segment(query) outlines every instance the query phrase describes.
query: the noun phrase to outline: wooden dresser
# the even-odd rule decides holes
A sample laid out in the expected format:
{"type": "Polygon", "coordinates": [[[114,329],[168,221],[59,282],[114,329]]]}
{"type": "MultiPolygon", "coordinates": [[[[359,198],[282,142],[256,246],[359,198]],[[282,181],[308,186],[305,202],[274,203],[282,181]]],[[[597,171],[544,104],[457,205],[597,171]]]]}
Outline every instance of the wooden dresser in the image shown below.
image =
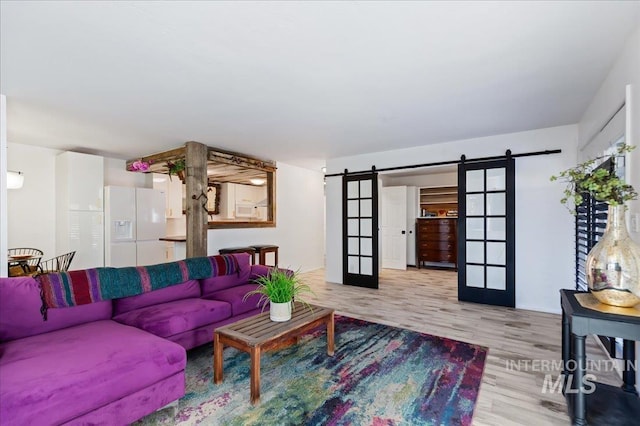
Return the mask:
{"type": "Polygon", "coordinates": [[[457,270],[457,218],[443,218],[435,217],[433,218],[418,218],[416,224],[416,252],[417,268],[423,267],[423,262],[427,262],[442,263],[444,267],[453,265],[457,270]]]}

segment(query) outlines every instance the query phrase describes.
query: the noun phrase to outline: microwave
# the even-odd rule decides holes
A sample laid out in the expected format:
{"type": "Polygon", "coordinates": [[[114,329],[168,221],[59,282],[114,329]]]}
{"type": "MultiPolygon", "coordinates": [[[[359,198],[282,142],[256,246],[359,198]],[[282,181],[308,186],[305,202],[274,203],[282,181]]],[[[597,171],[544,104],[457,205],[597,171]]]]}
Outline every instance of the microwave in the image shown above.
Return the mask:
{"type": "Polygon", "coordinates": [[[256,214],[255,210],[255,206],[253,204],[243,203],[237,203],[236,206],[235,213],[235,217],[246,218],[254,217],[256,214]]]}

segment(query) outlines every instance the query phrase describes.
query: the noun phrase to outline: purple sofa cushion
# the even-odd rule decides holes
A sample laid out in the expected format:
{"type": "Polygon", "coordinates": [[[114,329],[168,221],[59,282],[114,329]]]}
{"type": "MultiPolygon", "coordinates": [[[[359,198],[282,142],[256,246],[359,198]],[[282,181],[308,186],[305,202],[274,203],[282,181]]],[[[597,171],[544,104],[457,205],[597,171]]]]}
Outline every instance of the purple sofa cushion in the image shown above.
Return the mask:
{"type": "Polygon", "coordinates": [[[206,299],[217,300],[226,302],[231,305],[231,311],[233,316],[239,315],[257,308],[258,301],[260,300],[260,295],[252,295],[245,301],[243,301],[244,296],[250,291],[255,289],[259,286],[255,284],[245,284],[216,292],[206,296],[206,299]]]}
{"type": "Polygon", "coordinates": [[[202,295],[205,296],[220,290],[247,283],[250,276],[252,267],[250,264],[250,255],[246,253],[237,253],[232,255],[238,260],[238,264],[240,269],[239,274],[233,274],[208,278],[201,280],[202,295]]]}
{"type": "Polygon", "coordinates": [[[249,282],[252,283],[259,277],[268,275],[268,273],[274,268],[270,266],[260,265],[252,265],[251,267],[251,271],[249,279],[249,282]]]}
{"type": "Polygon", "coordinates": [[[218,328],[223,326],[257,314],[261,313],[260,308],[240,315],[230,317],[224,320],[178,334],[166,338],[171,341],[179,344],[183,347],[188,350],[204,344],[211,344],[214,331],[218,328]]]}
{"type": "Polygon", "coordinates": [[[64,423],[147,387],[184,370],[186,363],[186,351],[181,346],[135,328],[122,325],[110,320],[103,320],[80,325],[1,344],[0,349],[3,353],[0,359],[0,416],[3,424],[29,425],[59,424],[64,423]]]}
{"type": "Polygon", "coordinates": [[[190,280],[183,283],[161,289],[138,295],[124,298],[116,299],[113,302],[113,316],[141,308],[177,300],[200,297],[200,286],[198,280],[190,280]]]}
{"type": "Polygon", "coordinates": [[[0,342],[3,342],[36,335],[85,323],[99,320],[110,319],[112,314],[112,306],[111,301],[106,301],[68,308],[49,309],[47,322],[43,320],[40,310],[42,304],[39,285],[32,277],[17,277],[13,278],[0,278],[0,342]]]}
{"type": "Polygon", "coordinates": [[[207,300],[199,299],[185,299],[146,307],[115,316],[114,320],[149,332],[159,337],[167,337],[226,319],[231,316],[231,308],[229,303],[211,300],[207,300]]]}

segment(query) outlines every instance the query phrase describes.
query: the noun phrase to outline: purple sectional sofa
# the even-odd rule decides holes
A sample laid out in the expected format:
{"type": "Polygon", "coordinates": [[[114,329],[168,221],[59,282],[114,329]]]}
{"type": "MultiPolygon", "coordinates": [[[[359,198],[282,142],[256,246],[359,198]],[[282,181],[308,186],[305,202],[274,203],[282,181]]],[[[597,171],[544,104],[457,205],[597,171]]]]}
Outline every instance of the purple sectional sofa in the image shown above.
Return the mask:
{"type": "Polygon", "coordinates": [[[251,282],[256,276],[268,274],[269,268],[261,265],[250,265],[248,253],[235,254],[240,268],[240,273],[190,281],[135,296],[67,308],[49,309],[48,320],[44,321],[40,313],[41,301],[38,281],[28,277],[0,279],[0,425],[104,424],[109,425],[128,424],[182,397],[185,391],[186,350],[210,342],[215,328],[260,312],[257,295],[243,302],[243,295],[257,286],[251,282]]]}

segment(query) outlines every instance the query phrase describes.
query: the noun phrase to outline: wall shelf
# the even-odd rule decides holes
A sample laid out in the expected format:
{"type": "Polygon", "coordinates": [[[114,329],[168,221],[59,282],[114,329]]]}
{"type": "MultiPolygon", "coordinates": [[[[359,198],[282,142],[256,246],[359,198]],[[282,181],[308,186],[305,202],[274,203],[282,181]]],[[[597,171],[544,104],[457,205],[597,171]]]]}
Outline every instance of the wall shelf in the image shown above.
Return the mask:
{"type": "Polygon", "coordinates": [[[443,210],[447,212],[451,210],[457,210],[458,202],[458,190],[457,186],[439,186],[437,187],[426,187],[420,188],[420,210],[423,210],[433,215],[439,215],[439,212],[443,210]]]}

